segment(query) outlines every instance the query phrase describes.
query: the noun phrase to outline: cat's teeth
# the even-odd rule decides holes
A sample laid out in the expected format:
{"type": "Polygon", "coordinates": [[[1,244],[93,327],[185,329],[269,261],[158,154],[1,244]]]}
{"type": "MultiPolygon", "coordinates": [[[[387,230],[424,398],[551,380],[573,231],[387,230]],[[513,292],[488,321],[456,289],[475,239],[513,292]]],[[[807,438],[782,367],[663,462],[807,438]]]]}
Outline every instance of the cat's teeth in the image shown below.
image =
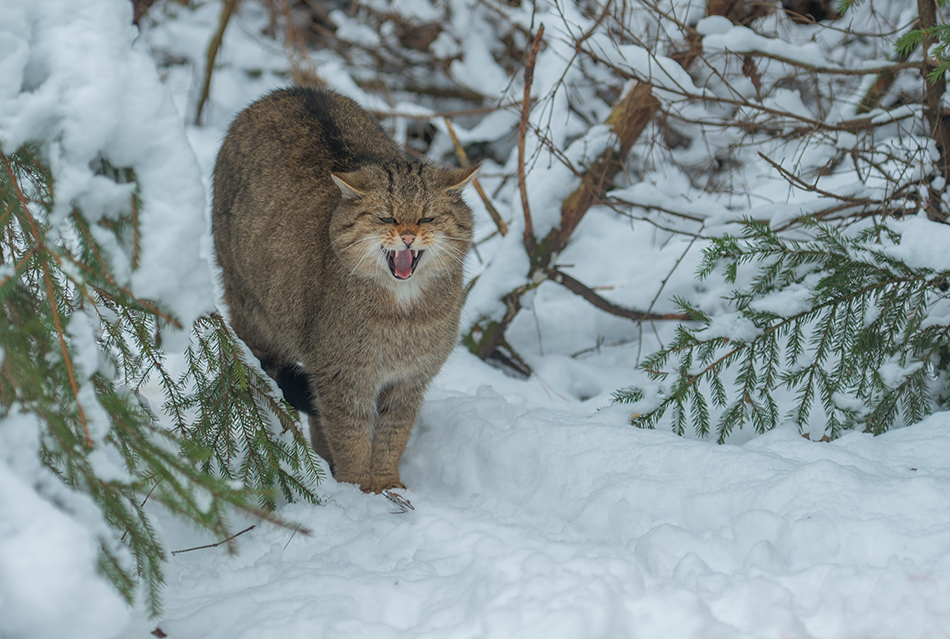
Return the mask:
{"type": "Polygon", "coordinates": [[[412,253],[414,258],[418,257],[418,255],[420,251],[418,250],[412,250],[412,253]]]}

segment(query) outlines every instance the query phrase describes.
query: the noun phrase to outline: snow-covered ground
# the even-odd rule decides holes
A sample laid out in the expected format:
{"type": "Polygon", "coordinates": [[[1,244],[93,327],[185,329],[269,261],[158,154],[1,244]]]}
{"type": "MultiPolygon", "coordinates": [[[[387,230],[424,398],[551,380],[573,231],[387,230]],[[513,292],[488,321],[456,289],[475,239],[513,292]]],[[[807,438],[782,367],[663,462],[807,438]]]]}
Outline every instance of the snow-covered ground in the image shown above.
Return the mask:
{"type": "MultiPolygon", "coordinates": [[[[138,639],[164,635],[173,639],[500,638],[588,639],[849,638],[950,638],[950,413],[877,437],[853,432],[831,443],[811,441],[789,426],[761,435],[737,432],[726,445],[631,428],[627,408],[609,405],[612,391],[641,379],[635,363],[669,336],[670,327],[639,326],[600,312],[550,282],[538,288],[508,334],[537,373],[528,380],[514,380],[458,348],[432,386],[403,459],[402,474],[412,511],[329,479],[322,485],[323,505],[285,504],[277,514],[311,532],[237,519],[239,554],[229,556],[222,545],[169,556],[163,615],[152,620],[140,605],[116,637],[138,639]]],[[[651,304],[660,281],[673,271],[655,310],[667,311],[675,293],[712,308],[727,289],[693,279],[700,248],[643,224],[631,233],[629,220],[600,210],[590,213],[562,258],[584,280],[608,288],[613,299],[642,309],[651,304]]],[[[185,131],[206,178],[232,115],[266,91],[287,82],[285,52],[259,36],[264,13],[249,1],[226,35],[204,124],[185,131]]],[[[183,120],[190,122],[201,61],[221,7],[216,1],[188,11],[168,2],[153,9],[179,15],[159,21],[137,41],[137,49],[157,58],[192,60],[198,65],[160,63],[162,78],[183,120]]],[[[169,552],[216,542],[149,505],[169,552]]],[[[103,583],[84,573],[59,594],[66,599],[84,589],[83,609],[118,616],[111,593],[100,594],[103,583]]],[[[499,279],[474,291],[469,316],[507,290],[499,279]]],[[[345,71],[328,64],[319,71],[333,86],[361,95],[345,71]]],[[[76,638],[106,639],[84,628],[115,629],[116,624],[83,618],[76,638]]],[[[497,241],[481,246],[481,260],[503,260],[507,245],[497,241]]],[[[491,222],[470,193],[481,223],[480,238],[489,234],[491,222]]],[[[545,165],[538,162],[532,180],[543,191],[545,165]]],[[[0,587],[0,612],[16,600],[0,587]]],[[[510,272],[515,281],[523,270],[518,262],[510,272]]],[[[28,602],[47,604],[38,593],[28,602]]],[[[484,264],[472,257],[473,273],[484,264]]]]}
{"type": "MultiPolygon", "coordinates": [[[[324,506],[287,505],[278,514],[311,529],[309,536],[263,524],[239,537],[239,556],[230,556],[221,547],[174,555],[169,562],[165,613],[159,621],[138,617],[126,636],[147,639],[155,626],[174,639],[353,638],[659,638],[939,638],[950,633],[950,415],[936,415],[920,424],[876,437],[854,432],[832,443],[810,442],[793,429],[776,430],[741,445],[719,445],[629,427],[617,409],[594,412],[599,402],[576,403],[552,396],[538,382],[514,382],[460,351],[453,357],[429,395],[401,467],[414,510],[402,513],[383,496],[366,496],[353,486],[326,481],[324,506]]],[[[211,542],[163,519],[170,549],[184,549],[211,542]]],[[[236,531],[258,522],[239,522],[236,531]]]]}

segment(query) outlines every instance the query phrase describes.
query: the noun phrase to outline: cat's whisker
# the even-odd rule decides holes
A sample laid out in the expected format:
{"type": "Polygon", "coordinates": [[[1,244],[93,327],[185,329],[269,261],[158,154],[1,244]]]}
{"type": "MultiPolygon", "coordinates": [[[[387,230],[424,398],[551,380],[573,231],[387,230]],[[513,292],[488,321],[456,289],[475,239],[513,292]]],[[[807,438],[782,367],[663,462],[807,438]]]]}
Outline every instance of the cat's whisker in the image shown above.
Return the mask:
{"type": "Polygon", "coordinates": [[[446,258],[449,258],[459,265],[463,265],[464,263],[460,258],[447,254],[442,253],[438,253],[433,255],[434,260],[438,260],[439,263],[444,266],[448,266],[448,262],[446,258]]]}
{"type": "MultiPolygon", "coordinates": [[[[340,242],[348,239],[352,236],[348,235],[342,235],[331,241],[331,246],[334,246],[340,242]]],[[[366,237],[362,237],[353,241],[347,248],[352,245],[366,240],[366,237]]]]}
{"type": "Polygon", "coordinates": [[[453,247],[443,245],[435,244],[428,247],[432,252],[432,256],[433,258],[437,257],[448,256],[460,265],[464,265],[464,253],[462,253],[453,247]]]}
{"type": "Polygon", "coordinates": [[[454,238],[443,236],[438,236],[433,243],[435,245],[450,247],[454,250],[461,251],[462,249],[455,245],[451,242],[444,240],[460,241],[465,242],[466,250],[470,240],[464,240],[460,238],[454,238]]]}
{"type": "MultiPolygon", "coordinates": [[[[375,250],[372,246],[365,251],[363,255],[356,264],[350,274],[351,278],[356,273],[359,268],[366,258],[372,256],[375,250]]],[[[379,265],[378,261],[377,259],[376,263],[377,271],[379,265]]],[[[374,238],[367,238],[370,239],[376,239],[374,238]]]]}
{"type": "MultiPolygon", "coordinates": [[[[373,242],[379,239],[371,236],[358,239],[354,241],[345,247],[338,250],[342,251],[346,251],[355,246],[359,244],[373,242]]],[[[340,240],[344,238],[338,238],[334,243],[340,240]]]]}
{"type": "Polygon", "coordinates": [[[454,255],[464,257],[468,251],[464,251],[455,246],[451,244],[443,243],[438,243],[434,246],[438,246],[439,250],[441,250],[454,255]]]}
{"type": "Polygon", "coordinates": [[[433,260],[435,264],[439,270],[448,270],[449,265],[445,259],[445,255],[438,252],[435,252],[432,256],[433,260]]]}

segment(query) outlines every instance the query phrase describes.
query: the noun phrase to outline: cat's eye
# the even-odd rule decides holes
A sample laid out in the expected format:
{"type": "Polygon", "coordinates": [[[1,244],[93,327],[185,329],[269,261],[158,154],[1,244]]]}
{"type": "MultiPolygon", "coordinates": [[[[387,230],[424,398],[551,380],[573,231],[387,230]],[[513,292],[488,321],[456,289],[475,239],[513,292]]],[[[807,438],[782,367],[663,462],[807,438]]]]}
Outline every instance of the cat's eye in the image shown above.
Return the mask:
{"type": "Polygon", "coordinates": [[[397,223],[396,219],[392,217],[382,217],[378,219],[384,223],[390,224],[394,224],[397,223]]]}
{"type": "Polygon", "coordinates": [[[418,224],[427,223],[431,222],[435,219],[431,217],[428,217],[424,218],[420,218],[417,223],[418,224]]]}

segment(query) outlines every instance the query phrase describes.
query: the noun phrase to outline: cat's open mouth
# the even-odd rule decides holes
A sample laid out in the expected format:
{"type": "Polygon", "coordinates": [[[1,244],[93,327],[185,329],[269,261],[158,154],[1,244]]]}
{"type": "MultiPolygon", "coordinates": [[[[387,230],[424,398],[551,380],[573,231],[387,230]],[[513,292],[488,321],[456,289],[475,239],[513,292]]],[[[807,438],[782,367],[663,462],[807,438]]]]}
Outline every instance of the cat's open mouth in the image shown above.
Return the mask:
{"type": "Polygon", "coordinates": [[[384,249],[386,253],[388,265],[392,273],[397,279],[404,280],[412,276],[424,251],[407,249],[399,251],[392,251],[384,249]]]}

